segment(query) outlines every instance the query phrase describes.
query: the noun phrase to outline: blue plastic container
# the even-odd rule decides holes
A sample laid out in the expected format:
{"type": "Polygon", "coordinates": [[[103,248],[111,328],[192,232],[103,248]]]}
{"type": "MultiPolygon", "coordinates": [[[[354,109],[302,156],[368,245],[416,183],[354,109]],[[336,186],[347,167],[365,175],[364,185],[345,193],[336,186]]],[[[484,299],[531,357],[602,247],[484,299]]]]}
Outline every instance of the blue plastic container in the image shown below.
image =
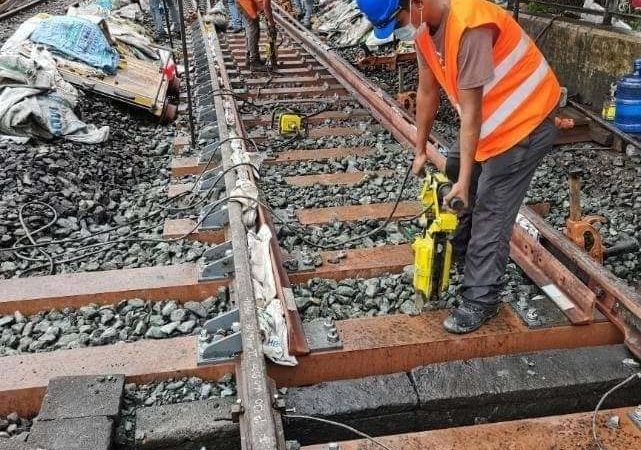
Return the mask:
{"type": "Polygon", "coordinates": [[[634,73],[623,77],[617,82],[615,126],[626,133],[641,134],[641,59],[637,59],[634,64],[634,73]]]}

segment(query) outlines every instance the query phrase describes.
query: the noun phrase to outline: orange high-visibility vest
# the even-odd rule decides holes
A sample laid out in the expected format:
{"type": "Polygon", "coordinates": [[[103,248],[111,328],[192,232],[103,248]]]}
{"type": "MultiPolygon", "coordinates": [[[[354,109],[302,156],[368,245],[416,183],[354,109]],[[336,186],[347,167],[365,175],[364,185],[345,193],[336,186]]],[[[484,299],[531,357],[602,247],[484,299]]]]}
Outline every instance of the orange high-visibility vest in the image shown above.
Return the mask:
{"type": "Polygon", "coordinates": [[[243,8],[247,15],[252,19],[257,19],[259,12],[263,10],[263,0],[236,0],[238,5],[243,8]]]}
{"type": "Polygon", "coordinates": [[[465,30],[485,25],[493,25],[500,31],[493,49],[494,79],[483,87],[482,124],[479,143],[475,156],[476,161],[484,161],[513,147],[528,136],[557,106],[560,96],[560,86],[554,74],[541,52],[513,18],[499,6],[484,0],[452,0],[445,30],[444,60],[440,59],[426,28],[416,38],[417,47],[438,81],[459,113],[458,92],[458,56],[461,39],[465,30]]]}

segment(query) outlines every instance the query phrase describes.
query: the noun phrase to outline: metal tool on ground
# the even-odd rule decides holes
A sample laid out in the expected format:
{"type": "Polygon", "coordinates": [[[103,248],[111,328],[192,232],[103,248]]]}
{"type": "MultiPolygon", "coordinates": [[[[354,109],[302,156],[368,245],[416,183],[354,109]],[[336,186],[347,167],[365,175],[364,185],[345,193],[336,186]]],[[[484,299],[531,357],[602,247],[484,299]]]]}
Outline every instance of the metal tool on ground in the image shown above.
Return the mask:
{"type": "Polygon", "coordinates": [[[607,219],[602,216],[583,216],[581,204],[581,177],[583,173],[582,169],[578,168],[571,168],[569,175],[569,181],[570,213],[566,223],[565,234],[578,246],[583,249],[594,259],[602,264],[603,262],[605,249],[603,245],[601,235],[594,225],[598,223],[602,224],[607,223],[607,219]]]}
{"type": "Polygon", "coordinates": [[[277,70],[278,60],[278,53],[277,32],[275,27],[270,26],[268,30],[267,58],[271,71],[274,72],[277,70]]]}
{"type": "Polygon", "coordinates": [[[283,110],[276,108],[272,114],[272,129],[276,129],[276,123],[279,134],[284,136],[301,135],[307,135],[308,131],[308,124],[307,117],[291,110],[283,110]]]}
{"type": "Polygon", "coordinates": [[[427,175],[419,198],[425,210],[430,212],[424,214],[423,218],[429,221],[423,236],[416,239],[412,245],[414,252],[414,287],[416,291],[416,298],[417,308],[421,311],[425,299],[429,300],[436,299],[440,293],[446,290],[449,284],[453,255],[453,249],[450,240],[452,234],[456,229],[459,222],[455,211],[461,211],[464,206],[461,199],[455,198],[447,205],[448,209],[443,209],[443,201],[452,189],[452,182],[444,175],[440,173],[433,173],[427,175]]]}
{"type": "MultiPolygon", "coordinates": [[[[188,54],[187,43],[185,38],[186,34],[185,25],[186,20],[182,1],[178,1],[178,7],[182,47],[184,70],[188,103],[188,110],[190,134],[190,144],[193,149],[196,143],[193,107],[191,85],[189,72],[190,72],[189,58],[188,54]]],[[[170,34],[172,30],[168,30],[170,34]]]]}
{"type": "Polygon", "coordinates": [[[277,122],[279,135],[288,136],[294,136],[292,135],[305,136],[308,134],[309,123],[309,119],[324,112],[330,107],[326,103],[322,108],[312,113],[304,114],[292,109],[284,107],[277,107],[273,110],[271,123],[272,129],[276,129],[276,124],[277,122]]]}

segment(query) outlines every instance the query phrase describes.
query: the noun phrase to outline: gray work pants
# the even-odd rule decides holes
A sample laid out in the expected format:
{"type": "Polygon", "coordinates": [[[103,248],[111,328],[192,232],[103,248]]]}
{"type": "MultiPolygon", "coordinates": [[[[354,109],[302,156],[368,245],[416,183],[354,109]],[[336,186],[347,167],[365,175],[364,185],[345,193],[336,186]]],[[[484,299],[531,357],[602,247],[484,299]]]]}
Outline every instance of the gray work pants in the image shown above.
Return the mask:
{"type": "MultiPolygon", "coordinates": [[[[457,257],[465,257],[464,281],[460,293],[463,301],[482,307],[493,308],[501,301],[498,297],[509,256],[509,243],[517,214],[529,187],[533,174],[543,158],[550,152],[557,137],[557,130],[551,115],[533,131],[528,137],[511,149],[482,163],[476,165],[473,174],[470,196],[470,209],[460,215],[458,229],[452,241],[457,257]]],[[[449,178],[454,181],[458,178],[459,158],[459,147],[455,145],[448,156],[446,171],[449,178]]]]}
{"type": "Polygon", "coordinates": [[[313,0],[292,0],[293,6],[297,9],[304,14],[304,20],[310,20],[313,12],[313,0]]]}
{"type": "MultiPolygon", "coordinates": [[[[150,6],[150,10],[154,24],[156,35],[160,35],[164,34],[165,22],[165,18],[160,9],[164,7],[163,0],[150,0],[149,4],[150,6]]],[[[168,9],[170,13],[171,21],[175,29],[178,29],[179,25],[179,17],[176,5],[174,0],[165,0],[168,9]]]]}
{"type": "Polygon", "coordinates": [[[242,16],[245,27],[246,48],[249,55],[249,63],[255,63],[260,61],[260,51],[259,47],[260,35],[260,21],[259,16],[255,19],[251,19],[246,13],[242,7],[239,9],[242,16]]]}
{"type": "Polygon", "coordinates": [[[236,4],[236,0],[226,0],[226,2],[230,17],[230,24],[232,29],[238,29],[242,27],[242,18],[238,7],[236,4]]]}

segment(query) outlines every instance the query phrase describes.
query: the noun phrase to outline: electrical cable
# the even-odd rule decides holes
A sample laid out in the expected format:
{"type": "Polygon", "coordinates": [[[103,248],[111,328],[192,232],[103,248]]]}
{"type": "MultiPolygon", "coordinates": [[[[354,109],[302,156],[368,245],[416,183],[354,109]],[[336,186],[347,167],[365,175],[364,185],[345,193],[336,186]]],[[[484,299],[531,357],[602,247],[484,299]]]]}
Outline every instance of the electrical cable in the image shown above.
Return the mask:
{"type": "MultiPolygon", "coordinates": [[[[168,204],[187,196],[195,191],[192,190],[181,193],[162,202],[159,206],[160,210],[149,213],[142,217],[128,221],[113,227],[76,238],[67,238],[59,240],[49,241],[40,244],[32,243],[32,245],[18,246],[19,242],[27,238],[27,233],[36,234],[47,229],[56,222],[50,223],[36,230],[30,232],[25,228],[25,236],[19,237],[11,248],[0,248],[0,252],[29,250],[49,246],[84,241],[117,230],[126,226],[137,224],[145,220],[150,219],[158,215],[167,210],[180,211],[192,209],[197,206],[203,203],[203,200],[190,204],[185,207],[177,208],[173,208],[164,205],[168,204]]],[[[241,140],[250,142],[255,146],[255,142],[251,139],[240,137],[233,137],[221,141],[213,150],[207,163],[194,184],[194,189],[196,183],[201,179],[204,173],[213,160],[214,154],[224,143],[234,140],[241,140]]],[[[51,209],[56,215],[57,222],[57,212],[51,205],[40,202],[31,202],[22,206],[19,211],[19,217],[23,210],[34,204],[39,203],[44,206],[51,209]]],[[[258,173],[258,169],[253,165],[249,163],[240,163],[225,170],[221,175],[225,174],[234,168],[245,165],[249,165],[258,173]]],[[[205,196],[205,202],[207,196],[213,190],[211,187],[205,196]]],[[[212,184],[215,186],[220,178],[212,184]]],[[[254,147],[258,153],[258,148],[254,147]]]]}
{"type": "MultiPolygon", "coordinates": [[[[21,223],[26,235],[18,239],[10,249],[0,249],[0,251],[13,251],[19,258],[34,262],[45,261],[41,259],[29,257],[18,253],[25,250],[37,249],[45,256],[52,273],[55,265],[79,260],[108,250],[102,248],[95,252],[64,260],[55,261],[53,257],[41,248],[62,243],[78,242],[99,236],[135,223],[139,224],[143,221],[159,215],[165,210],[180,211],[192,209],[204,203],[215,189],[219,181],[230,171],[245,165],[252,167],[257,175],[261,175],[259,169],[251,163],[239,163],[228,168],[215,179],[210,188],[200,200],[194,202],[192,197],[189,204],[180,208],[165,206],[179,199],[194,193],[197,185],[213,160],[215,154],[223,144],[235,140],[239,140],[251,143],[255,150],[259,153],[259,145],[252,138],[238,137],[229,137],[218,143],[211,153],[208,162],[197,178],[192,189],[173,197],[162,203],[161,209],[135,220],[78,238],[70,238],[38,244],[32,236],[52,226],[58,219],[57,213],[52,206],[41,202],[32,202],[21,207],[19,215],[22,219],[22,213],[25,208],[38,204],[50,209],[54,214],[54,219],[36,230],[30,231],[21,218],[21,223]],[[30,239],[31,245],[21,246],[16,245],[24,238],[30,239]]],[[[325,250],[329,250],[362,240],[374,235],[382,230],[393,221],[394,214],[398,208],[407,184],[412,167],[408,168],[391,212],[380,226],[363,235],[356,236],[346,241],[322,245],[306,239],[301,232],[277,214],[270,206],[263,202],[249,197],[243,197],[261,205],[286,227],[291,231],[298,235],[302,242],[313,247],[325,250]]],[[[176,238],[168,239],[147,239],[143,238],[125,239],[131,235],[140,233],[156,227],[148,227],[143,230],[133,230],[121,239],[113,240],[81,246],[65,252],[71,254],[97,247],[112,246],[128,242],[175,242],[186,238],[197,229],[212,211],[211,207],[201,218],[194,228],[184,235],[176,238]]],[[[330,107],[326,102],[323,108],[307,116],[311,117],[325,111],[330,107]]],[[[283,141],[280,145],[286,145],[301,137],[297,135],[291,139],[283,141]]],[[[226,88],[220,91],[228,91],[227,95],[237,95],[226,88]]],[[[415,217],[411,219],[398,220],[398,222],[414,221],[415,217]]],[[[227,202],[232,200],[231,196],[226,198],[227,202]]],[[[35,266],[26,271],[35,270],[35,266]]],[[[220,200],[213,204],[218,205],[220,200]]],[[[274,148],[274,144],[269,147],[274,148]]]]}
{"type": "Polygon", "coordinates": [[[353,237],[347,240],[330,244],[320,244],[309,240],[297,229],[293,225],[294,222],[290,222],[282,218],[279,214],[275,212],[273,208],[261,200],[254,199],[250,197],[240,196],[235,196],[235,198],[241,198],[251,200],[257,203],[264,208],[280,223],[297,235],[302,242],[312,247],[322,250],[332,250],[346,245],[355,242],[361,241],[378,233],[384,229],[387,225],[393,221],[393,217],[399,205],[408,180],[411,172],[411,166],[407,171],[391,212],[381,225],[365,234],[353,237]]]}
{"type": "MultiPolygon", "coordinates": [[[[56,222],[58,217],[57,212],[52,206],[41,202],[31,202],[22,206],[19,211],[19,218],[26,235],[33,245],[20,247],[15,246],[22,238],[17,241],[11,249],[0,249],[0,251],[12,250],[18,258],[32,262],[39,262],[44,260],[23,255],[19,251],[29,248],[36,248],[47,257],[49,265],[49,274],[53,274],[55,265],[73,262],[110,250],[102,248],[91,253],[61,260],[54,260],[50,254],[44,251],[41,247],[53,245],[52,241],[37,245],[32,235],[49,228],[56,222]],[[41,205],[51,210],[54,216],[53,220],[36,230],[30,231],[23,219],[23,210],[33,205],[41,205]]],[[[172,242],[181,240],[186,238],[199,227],[213,209],[209,210],[189,233],[179,237],[170,239],[156,239],[152,240],[139,238],[133,239],[108,240],[104,242],[77,247],[66,251],[65,254],[71,254],[97,247],[112,246],[127,242],[172,242]]],[[[203,198],[196,203],[192,203],[187,207],[175,209],[179,210],[192,209],[200,204],[205,202],[220,180],[230,171],[242,166],[249,166],[259,175],[259,169],[252,164],[243,162],[233,165],[225,170],[213,181],[212,186],[203,198]]],[[[224,143],[235,139],[248,141],[255,145],[254,141],[243,137],[225,139],[219,143],[210,156],[210,160],[201,173],[198,179],[199,181],[212,159],[216,150],[221,147],[224,143]]],[[[142,230],[133,230],[124,237],[140,233],[155,228],[157,224],[142,230]]],[[[84,240],[106,232],[104,230],[89,236],[85,236],[78,240],[84,240]]],[[[29,267],[25,273],[45,267],[42,265],[29,267]]],[[[189,192],[170,198],[170,201],[184,196],[189,192]]],[[[117,227],[112,227],[112,231],[126,226],[122,224],[117,227]]],[[[138,223],[153,215],[149,214],[144,218],[138,219],[138,223]]],[[[158,215],[158,212],[152,214],[158,215]]]]}
{"type": "Polygon", "coordinates": [[[551,27],[554,23],[555,21],[564,16],[566,12],[564,11],[552,17],[550,20],[540,32],[539,32],[534,41],[535,44],[538,44],[540,40],[546,33],[551,27]]]}
{"type": "MultiPolygon", "coordinates": [[[[373,230],[363,235],[353,237],[345,241],[339,242],[333,244],[325,245],[314,243],[299,235],[302,241],[316,248],[323,250],[330,250],[345,246],[347,244],[354,242],[361,241],[376,234],[385,228],[388,224],[392,222],[395,213],[402,199],[411,171],[411,165],[407,170],[391,212],[382,224],[373,230]]],[[[272,208],[266,205],[262,205],[270,211],[270,213],[289,229],[293,231],[289,223],[285,221],[274,212],[272,208]]]]}
{"type": "MultiPolygon", "coordinates": [[[[154,225],[141,230],[133,230],[129,233],[124,238],[116,240],[110,240],[103,242],[87,245],[68,250],[66,254],[72,254],[83,250],[87,250],[92,248],[131,242],[141,243],[142,242],[158,243],[165,242],[176,242],[184,239],[194,232],[215,209],[224,199],[211,203],[209,210],[205,212],[193,228],[187,233],[179,237],[167,239],[156,239],[144,238],[126,239],[126,237],[146,231],[154,228],[159,225],[154,225]]],[[[219,181],[223,179],[228,172],[242,166],[249,166],[258,174],[258,168],[252,164],[243,162],[234,165],[221,172],[212,184],[208,194],[213,190],[219,181]]],[[[106,250],[102,249],[97,252],[79,257],[57,261],[54,264],[60,264],[77,261],[78,260],[106,250]]],[[[41,259],[29,258],[30,261],[37,262],[43,261],[41,259]]],[[[41,245],[51,245],[49,242],[41,245]]],[[[50,205],[42,204],[47,206],[53,210],[50,205]]],[[[25,247],[16,249],[22,250],[25,247]]],[[[41,231],[42,228],[35,231],[41,231]]],[[[41,265],[36,268],[41,268],[41,265]]]]}
{"type": "Polygon", "coordinates": [[[601,443],[598,437],[597,431],[597,419],[598,413],[603,404],[607,397],[630,382],[636,378],[641,379],[641,372],[637,372],[615,386],[608,391],[602,396],[597,405],[593,413],[592,420],[592,435],[594,443],[596,444],[599,450],[605,450],[601,443]]]}
{"type": "Polygon", "coordinates": [[[380,447],[386,450],[392,450],[392,448],[386,445],[379,440],[375,438],[370,435],[365,433],[345,424],[338,422],[330,420],[306,415],[292,414],[283,414],[282,416],[286,418],[293,419],[299,419],[315,421],[331,425],[345,429],[361,437],[366,439],[380,447]]]}

